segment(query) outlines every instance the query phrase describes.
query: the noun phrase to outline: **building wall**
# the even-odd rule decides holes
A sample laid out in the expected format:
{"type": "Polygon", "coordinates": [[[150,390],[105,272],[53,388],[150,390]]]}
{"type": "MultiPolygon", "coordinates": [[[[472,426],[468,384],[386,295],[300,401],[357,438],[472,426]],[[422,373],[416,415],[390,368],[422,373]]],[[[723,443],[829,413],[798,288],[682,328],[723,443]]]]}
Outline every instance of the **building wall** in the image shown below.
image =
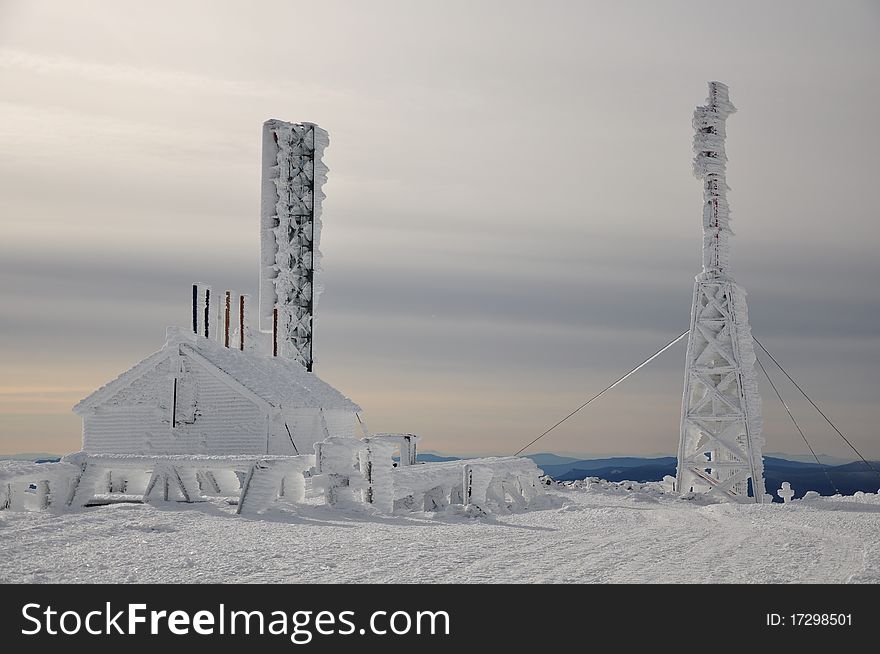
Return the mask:
{"type": "Polygon", "coordinates": [[[344,437],[359,438],[363,435],[358,424],[356,415],[353,411],[333,410],[324,410],[324,416],[330,435],[344,437]]]}
{"type": "Polygon", "coordinates": [[[351,411],[333,410],[322,410],[315,408],[303,408],[289,409],[285,408],[282,414],[277,415],[272,422],[270,445],[270,453],[275,454],[310,454],[314,453],[314,444],[323,440],[328,436],[357,437],[355,413],[351,411]],[[296,446],[295,450],[291,442],[291,436],[296,446]],[[289,427],[290,436],[286,433],[289,427]]]}
{"type": "Polygon", "coordinates": [[[207,371],[202,364],[185,356],[170,357],[102,403],[84,417],[83,450],[90,453],[139,454],[276,454],[289,455],[314,453],[314,444],[329,436],[360,437],[354,411],[322,410],[315,408],[284,409],[281,413],[272,410],[267,431],[265,407],[207,371]],[[177,380],[176,428],[171,426],[175,376],[177,380]]]}
{"type": "Polygon", "coordinates": [[[313,444],[326,436],[320,422],[320,414],[318,409],[285,409],[275,416],[272,425],[272,438],[270,444],[270,453],[286,455],[301,454],[314,454],[313,444]],[[296,449],[291,443],[291,437],[295,443],[296,449]],[[290,430],[289,437],[286,429],[290,430]]]}
{"type": "Polygon", "coordinates": [[[173,377],[180,363],[176,357],[171,357],[100,405],[84,418],[83,450],[92,453],[172,454],[252,454],[266,453],[268,445],[264,408],[209,373],[199,364],[184,357],[182,375],[178,382],[177,426],[172,430],[173,377]]]}

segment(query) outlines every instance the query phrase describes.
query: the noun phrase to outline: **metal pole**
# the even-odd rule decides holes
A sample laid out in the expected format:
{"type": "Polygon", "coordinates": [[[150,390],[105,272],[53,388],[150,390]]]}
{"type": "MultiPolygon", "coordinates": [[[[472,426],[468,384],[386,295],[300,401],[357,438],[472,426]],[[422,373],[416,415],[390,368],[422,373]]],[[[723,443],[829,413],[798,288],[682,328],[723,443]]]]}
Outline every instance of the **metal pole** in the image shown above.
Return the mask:
{"type": "Polygon", "coordinates": [[[192,284],[192,326],[193,332],[197,334],[198,332],[198,284],[192,284]]]}
{"type": "Polygon", "coordinates": [[[278,328],[278,309],[276,306],[273,310],[273,328],[272,332],[273,336],[273,356],[276,357],[278,356],[278,340],[277,336],[278,328]]]}
{"type": "Polygon", "coordinates": [[[224,342],[224,347],[229,348],[230,336],[231,299],[231,291],[227,290],[225,296],[224,342]]]}
{"type": "Polygon", "coordinates": [[[239,350],[244,351],[245,339],[245,295],[240,295],[239,300],[239,326],[240,330],[239,345],[239,350]]]}
{"type": "Polygon", "coordinates": [[[178,380],[176,376],[173,381],[173,395],[172,418],[172,428],[176,427],[176,410],[177,396],[178,380]]]}
{"type": "Polygon", "coordinates": [[[204,322],[204,337],[209,338],[210,309],[210,287],[205,288],[204,322]]]}

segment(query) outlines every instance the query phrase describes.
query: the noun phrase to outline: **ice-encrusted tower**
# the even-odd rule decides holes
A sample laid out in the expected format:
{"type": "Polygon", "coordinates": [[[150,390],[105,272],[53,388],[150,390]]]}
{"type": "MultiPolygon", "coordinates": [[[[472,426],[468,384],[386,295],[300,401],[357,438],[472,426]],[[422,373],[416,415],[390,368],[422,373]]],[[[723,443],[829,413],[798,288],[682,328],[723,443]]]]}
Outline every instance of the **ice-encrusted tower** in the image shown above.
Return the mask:
{"type": "Polygon", "coordinates": [[[278,355],[298,360],[309,372],[313,370],[312,336],[315,304],[321,288],[315,281],[320,261],[319,251],[321,202],[325,196],[322,192],[328,170],[322,161],[323,151],[330,144],[327,132],[313,123],[291,123],[273,119],[263,124],[261,219],[260,330],[274,334],[278,355]]]}
{"type": "Polygon", "coordinates": [[[697,107],[694,113],[694,173],[703,183],[703,229],[702,272],[695,280],[683,395],[676,487],[680,492],[712,492],[739,499],[751,496],[758,503],[765,502],[762,453],[763,441],[760,397],[754,367],[755,358],[744,290],[734,281],[729,264],[729,208],[727,200],[725,137],[727,117],[736,110],[729,98],[727,86],[719,82],[709,82],[708,105],[697,107]]]}

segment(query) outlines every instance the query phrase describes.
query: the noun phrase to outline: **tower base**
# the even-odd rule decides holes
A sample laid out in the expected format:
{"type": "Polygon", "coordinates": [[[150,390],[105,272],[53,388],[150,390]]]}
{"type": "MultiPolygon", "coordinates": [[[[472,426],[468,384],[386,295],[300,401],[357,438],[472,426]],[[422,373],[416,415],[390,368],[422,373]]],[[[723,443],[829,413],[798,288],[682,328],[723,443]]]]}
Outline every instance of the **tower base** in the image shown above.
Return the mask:
{"type": "Polygon", "coordinates": [[[763,444],[760,399],[754,367],[755,358],[744,290],[730,279],[700,275],[695,282],[682,408],[676,487],[680,492],[707,492],[738,500],[750,499],[759,503],[765,502],[762,450],[763,444]]]}

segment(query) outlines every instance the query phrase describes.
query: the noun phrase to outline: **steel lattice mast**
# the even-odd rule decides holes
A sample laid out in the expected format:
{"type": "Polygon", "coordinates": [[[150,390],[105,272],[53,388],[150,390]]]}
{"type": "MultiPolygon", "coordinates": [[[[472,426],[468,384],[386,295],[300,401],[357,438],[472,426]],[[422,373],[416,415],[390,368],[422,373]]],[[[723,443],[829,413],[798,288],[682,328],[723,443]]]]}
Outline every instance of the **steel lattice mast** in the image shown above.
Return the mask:
{"type": "Polygon", "coordinates": [[[323,150],[330,144],[327,132],[313,123],[292,123],[269,119],[263,126],[263,156],[261,200],[261,244],[260,327],[263,332],[277,331],[278,354],[298,361],[310,372],[313,368],[313,325],[315,304],[320,287],[316,282],[320,254],[319,250],[321,201],[325,197],[321,190],[328,170],[322,161],[323,150]]]}
{"type": "Polygon", "coordinates": [[[727,117],[736,110],[729,99],[727,85],[710,81],[707,105],[697,107],[694,113],[694,174],[703,181],[703,225],[702,272],[695,280],[683,395],[676,487],[680,492],[710,492],[736,498],[752,497],[759,503],[765,502],[763,473],[761,404],[754,367],[755,358],[744,290],[733,280],[729,265],[729,208],[727,200],[725,137],[727,117]]]}

